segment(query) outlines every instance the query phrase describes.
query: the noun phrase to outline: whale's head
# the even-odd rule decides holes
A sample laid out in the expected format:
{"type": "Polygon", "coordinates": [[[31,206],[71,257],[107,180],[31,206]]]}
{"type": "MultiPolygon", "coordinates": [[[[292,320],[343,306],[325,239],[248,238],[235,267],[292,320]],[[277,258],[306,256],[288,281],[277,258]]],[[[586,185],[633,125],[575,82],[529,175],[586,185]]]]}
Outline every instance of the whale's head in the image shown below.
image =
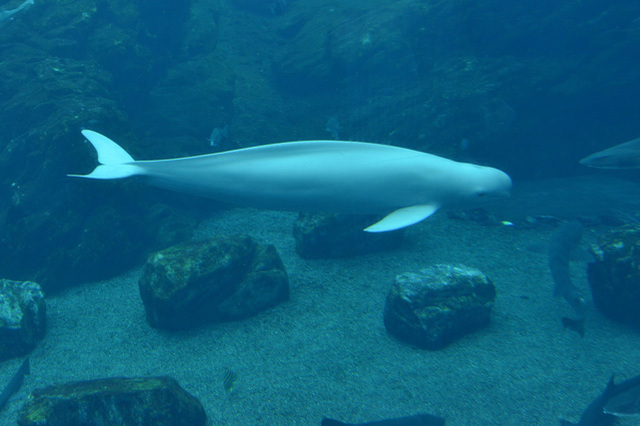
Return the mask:
{"type": "Polygon", "coordinates": [[[471,164],[464,164],[462,172],[459,174],[458,189],[458,199],[451,203],[461,207],[473,207],[482,205],[497,200],[509,197],[511,193],[512,185],[512,179],[504,172],[495,168],[471,164]]]}
{"type": "Polygon", "coordinates": [[[510,197],[512,188],[512,181],[509,175],[502,171],[491,167],[475,166],[481,169],[479,172],[480,176],[474,196],[479,199],[484,199],[489,200],[510,197]]]}

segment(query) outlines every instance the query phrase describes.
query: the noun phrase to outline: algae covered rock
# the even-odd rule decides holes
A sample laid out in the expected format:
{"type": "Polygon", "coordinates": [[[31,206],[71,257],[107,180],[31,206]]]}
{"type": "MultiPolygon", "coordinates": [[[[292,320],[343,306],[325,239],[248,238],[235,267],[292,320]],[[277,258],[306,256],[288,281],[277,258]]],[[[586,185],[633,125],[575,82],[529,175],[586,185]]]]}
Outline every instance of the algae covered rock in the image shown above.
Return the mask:
{"type": "Polygon", "coordinates": [[[73,382],[38,389],[31,393],[19,414],[18,424],[22,426],[49,425],[155,425],[174,425],[197,426],[206,424],[206,414],[200,401],[188,393],[171,377],[149,377],[147,378],[113,378],[73,382]]]}
{"type": "MultiPolygon", "coordinates": [[[[155,140],[165,141],[180,140],[179,146],[185,150],[185,155],[201,152],[208,153],[211,147],[205,140],[214,127],[222,127],[230,122],[233,114],[233,103],[235,96],[235,83],[236,77],[232,67],[219,54],[211,53],[192,60],[183,62],[171,68],[149,93],[147,117],[150,121],[148,130],[155,140]],[[191,138],[191,143],[187,140],[186,137],[191,138]],[[182,102],[174,102],[178,98],[182,102]]],[[[175,155],[175,145],[170,145],[175,155]]]]}
{"type": "MultiPolygon", "coordinates": [[[[151,2],[131,2],[124,0],[62,0],[53,2],[37,2],[9,25],[2,27],[0,34],[3,56],[0,65],[1,116],[0,125],[0,187],[5,188],[0,207],[0,268],[5,275],[37,281],[48,294],[80,282],[97,280],[120,273],[144,258],[147,252],[165,247],[170,235],[159,236],[158,229],[173,226],[182,228],[170,244],[189,236],[191,224],[175,214],[165,223],[165,216],[150,217],[149,206],[158,203],[133,193],[131,186],[121,185],[117,191],[68,179],[67,173],[88,171],[95,167],[94,151],[84,143],[79,130],[85,128],[103,129],[116,140],[132,141],[131,122],[138,122],[126,112],[138,111],[150,88],[165,71],[167,55],[155,55],[169,46],[155,43],[155,33],[147,31],[156,12],[171,1],[151,2]]],[[[163,37],[169,33],[169,25],[154,24],[163,37]]],[[[179,2],[174,7],[189,12],[189,2],[179,2]]],[[[136,153],[135,141],[124,146],[136,153]]]]}
{"type": "Polygon", "coordinates": [[[595,305],[602,312],[611,318],[640,328],[640,225],[629,225],[618,229],[611,230],[600,237],[597,244],[592,245],[591,251],[596,260],[588,264],[588,279],[595,305]]]}
{"type": "Polygon", "coordinates": [[[281,260],[272,245],[259,245],[247,235],[231,236],[219,236],[203,241],[180,244],[150,255],[139,283],[140,293],[145,307],[147,320],[151,326],[159,328],[176,329],[190,328],[201,324],[246,318],[287,299],[289,292],[287,275],[281,260]]]}
{"type": "Polygon", "coordinates": [[[460,265],[436,265],[415,273],[405,273],[397,276],[387,296],[384,314],[384,323],[388,332],[398,338],[422,348],[437,350],[466,334],[470,333],[488,324],[496,293],[493,283],[479,270],[460,265]]]}
{"type": "Polygon", "coordinates": [[[23,282],[0,279],[0,361],[15,357],[23,356],[29,353],[44,336],[46,329],[46,305],[43,292],[37,283],[27,281],[23,282]]]}
{"type": "Polygon", "coordinates": [[[337,258],[386,250],[398,247],[402,241],[403,230],[381,233],[372,233],[364,232],[363,229],[379,220],[379,216],[361,215],[342,215],[327,213],[301,213],[294,225],[293,234],[296,244],[296,250],[301,257],[309,259],[318,258],[337,258]]]}
{"type": "Polygon", "coordinates": [[[215,50],[218,40],[218,22],[220,14],[220,5],[218,0],[212,1],[197,1],[192,3],[189,12],[189,17],[185,25],[186,29],[182,47],[182,52],[188,56],[192,57],[213,52],[215,50]]]}

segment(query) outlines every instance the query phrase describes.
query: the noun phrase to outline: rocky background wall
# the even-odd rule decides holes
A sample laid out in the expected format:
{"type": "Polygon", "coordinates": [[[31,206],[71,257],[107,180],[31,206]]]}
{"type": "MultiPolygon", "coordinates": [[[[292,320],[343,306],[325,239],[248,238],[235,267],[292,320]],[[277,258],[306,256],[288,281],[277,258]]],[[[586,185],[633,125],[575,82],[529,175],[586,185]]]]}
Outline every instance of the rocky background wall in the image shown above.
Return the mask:
{"type": "MultiPolygon", "coordinates": [[[[95,166],[95,156],[79,135],[82,127],[104,132],[127,148],[136,159],[182,156],[286,140],[339,138],[393,144],[500,167],[519,179],[568,175],[582,172],[576,160],[591,152],[638,136],[636,116],[640,101],[640,4],[633,1],[600,2],[429,0],[354,0],[339,2],[324,0],[36,0],[36,4],[0,27],[0,277],[39,281],[47,292],[118,273],[141,262],[147,252],[187,239],[200,216],[216,204],[145,187],[134,181],[87,182],[66,178],[67,173],[86,173],[95,166]]],[[[21,2],[12,0],[6,6],[13,9],[21,2]]]]}

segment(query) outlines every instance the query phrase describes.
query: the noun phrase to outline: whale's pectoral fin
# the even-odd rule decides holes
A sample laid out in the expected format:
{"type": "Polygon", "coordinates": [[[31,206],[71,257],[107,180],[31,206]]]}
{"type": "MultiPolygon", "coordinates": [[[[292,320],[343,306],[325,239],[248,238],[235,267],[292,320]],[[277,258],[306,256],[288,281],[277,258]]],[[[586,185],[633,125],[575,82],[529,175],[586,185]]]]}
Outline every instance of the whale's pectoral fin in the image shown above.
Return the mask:
{"type": "Polygon", "coordinates": [[[363,230],[367,232],[385,232],[400,229],[415,224],[427,218],[433,214],[438,210],[439,206],[435,205],[430,204],[426,205],[418,205],[399,209],[386,216],[381,220],[363,230]]]}

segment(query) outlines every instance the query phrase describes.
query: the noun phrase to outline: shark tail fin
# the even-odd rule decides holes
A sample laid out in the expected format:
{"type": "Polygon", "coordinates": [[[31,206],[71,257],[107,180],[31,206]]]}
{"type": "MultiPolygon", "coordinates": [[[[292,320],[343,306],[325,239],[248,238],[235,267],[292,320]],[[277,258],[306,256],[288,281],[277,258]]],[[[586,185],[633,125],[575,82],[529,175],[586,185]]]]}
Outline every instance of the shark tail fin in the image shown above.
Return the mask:
{"type": "Polygon", "coordinates": [[[141,174],[144,174],[143,169],[135,164],[135,160],[121,147],[115,142],[103,135],[90,130],[83,130],[82,134],[93,146],[97,151],[99,165],[89,174],[85,175],[73,174],[69,174],[70,177],[79,177],[95,179],[119,179],[141,174]]]}
{"type": "Polygon", "coordinates": [[[585,319],[581,318],[575,319],[567,317],[561,317],[562,324],[564,329],[569,329],[578,333],[584,339],[585,332],[584,323],[585,319]]]}

